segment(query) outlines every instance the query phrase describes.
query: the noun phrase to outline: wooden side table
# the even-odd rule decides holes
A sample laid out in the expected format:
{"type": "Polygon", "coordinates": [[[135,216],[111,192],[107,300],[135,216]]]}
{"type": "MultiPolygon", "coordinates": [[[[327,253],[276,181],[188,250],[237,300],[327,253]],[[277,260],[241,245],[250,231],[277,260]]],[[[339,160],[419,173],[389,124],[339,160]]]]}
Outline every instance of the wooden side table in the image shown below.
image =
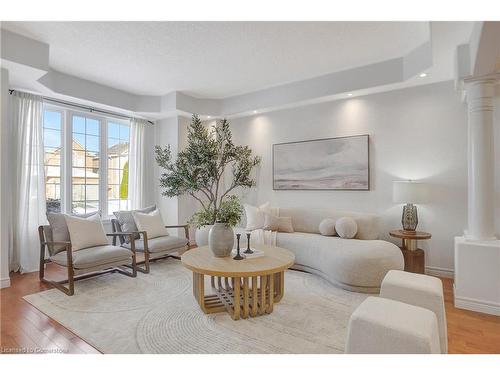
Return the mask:
{"type": "Polygon", "coordinates": [[[424,251],[418,248],[417,240],[431,239],[431,234],[426,232],[410,231],[398,230],[394,230],[390,232],[390,236],[402,239],[402,246],[400,247],[403,254],[405,265],[405,271],[424,274],[425,272],[425,260],[424,251]]]}

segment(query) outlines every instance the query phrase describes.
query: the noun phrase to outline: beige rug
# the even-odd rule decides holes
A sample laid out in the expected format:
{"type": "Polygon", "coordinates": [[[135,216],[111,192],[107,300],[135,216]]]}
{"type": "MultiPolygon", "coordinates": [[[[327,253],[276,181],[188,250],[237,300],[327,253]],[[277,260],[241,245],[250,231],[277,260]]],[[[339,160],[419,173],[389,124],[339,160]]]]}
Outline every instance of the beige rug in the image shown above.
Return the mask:
{"type": "Polygon", "coordinates": [[[135,279],[118,274],[110,274],[77,282],[74,296],[69,297],[54,289],[23,297],[31,304],[75,333],[103,353],[343,353],[349,317],[355,309],[368,295],[345,291],[337,288],[317,276],[296,271],[287,271],[285,278],[285,296],[275,307],[272,314],[245,320],[234,321],[225,313],[206,315],[200,310],[192,295],[192,274],[176,260],[171,259],[153,263],[150,275],[139,274],[135,279]]]}

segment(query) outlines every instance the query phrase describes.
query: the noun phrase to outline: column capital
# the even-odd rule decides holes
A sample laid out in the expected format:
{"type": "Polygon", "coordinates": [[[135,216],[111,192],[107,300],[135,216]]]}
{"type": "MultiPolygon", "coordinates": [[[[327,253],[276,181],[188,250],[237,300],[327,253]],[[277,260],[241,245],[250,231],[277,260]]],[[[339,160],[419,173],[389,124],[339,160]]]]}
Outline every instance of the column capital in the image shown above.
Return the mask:
{"type": "Polygon", "coordinates": [[[494,106],[493,99],[495,96],[495,87],[499,81],[500,76],[495,74],[486,76],[469,78],[464,80],[465,98],[470,112],[485,111],[494,111],[494,106]]]}
{"type": "Polygon", "coordinates": [[[465,90],[469,92],[469,88],[474,87],[482,86],[485,87],[489,87],[490,85],[494,86],[499,83],[500,83],[500,73],[497,74],[493,74],[485,76],[464,78],[466,79],[463,80],[465,90]]]}
{"type": "Polygon", "coordinates": [[[496,81],[496,83],[500,83],[500,71],[489,74],[480,76],[471,76],[465,77],[462,79],[464,83],[474,82],[476,81],[480,82],[484,81],[485,82],[496,81]]]}

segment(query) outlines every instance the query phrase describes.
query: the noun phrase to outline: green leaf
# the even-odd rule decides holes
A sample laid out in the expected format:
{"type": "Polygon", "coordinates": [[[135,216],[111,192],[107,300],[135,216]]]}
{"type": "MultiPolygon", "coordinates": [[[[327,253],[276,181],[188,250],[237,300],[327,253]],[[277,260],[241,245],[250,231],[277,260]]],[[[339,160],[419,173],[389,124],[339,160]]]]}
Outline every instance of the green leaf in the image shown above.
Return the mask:
{"type": "Polygon", "coordinates": [[[120,199],[127,199],[128,197],[128,183],[129,169],[129,165],[128,161],[127,161],[124,166],[122,180],[120,186],[120,199]]]}

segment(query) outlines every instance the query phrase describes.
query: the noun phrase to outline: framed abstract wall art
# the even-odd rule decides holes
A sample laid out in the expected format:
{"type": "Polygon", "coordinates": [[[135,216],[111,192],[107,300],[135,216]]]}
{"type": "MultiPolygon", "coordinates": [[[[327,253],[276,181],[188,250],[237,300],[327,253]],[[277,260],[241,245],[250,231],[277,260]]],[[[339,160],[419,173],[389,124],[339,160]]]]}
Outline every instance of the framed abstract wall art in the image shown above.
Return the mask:
{"type": "Polygon", "coordinates": [[[273,144],[273,190],[370,190],[369,165],[369,135],[364,135],[352,136],[273,144]]]}

